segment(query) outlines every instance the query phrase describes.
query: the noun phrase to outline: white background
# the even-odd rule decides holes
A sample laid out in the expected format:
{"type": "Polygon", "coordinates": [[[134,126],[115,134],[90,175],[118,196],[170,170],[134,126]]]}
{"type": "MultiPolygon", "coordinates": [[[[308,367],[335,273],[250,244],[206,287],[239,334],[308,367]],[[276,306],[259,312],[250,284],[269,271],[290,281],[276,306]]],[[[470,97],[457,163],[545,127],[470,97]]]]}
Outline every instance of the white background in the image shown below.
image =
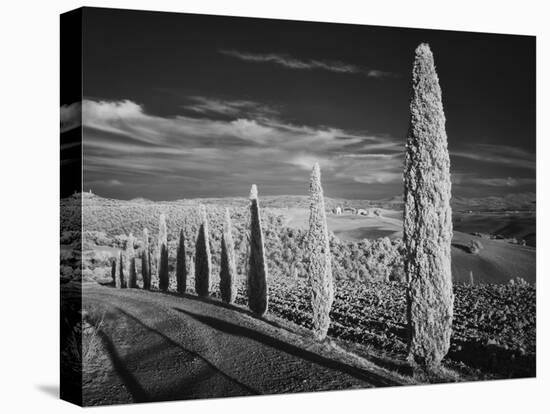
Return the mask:
{"type": "MultiPolygon", "coordinates": [[[[28,1],[6,0],[0,10],[0,106],[1,202],[0,251],[0,411],[5,413],[20,412],[60,413],[77,411],[76,407],[58,399],[58,322],[59,142],[59,13],[81,6],[79,1],[28,1]]],[[[239,412],[284,413],[301,412],[371,412],[474,413],[541,412],[548,410],[550,389],[549,352],[548,284],[548,245],[542,235],[549,237],[548,220],[548,145],[543,142],[548,136],[549,84],[549,13],[545,8],[545,1],[483,1],[479,0],[431,1],[418,0],[402,1],[282,1],[198,0],[194,1],[132,0],[90,1],[84,5],[96,6],[339,22],[537,35],[537,104],[538,260],[538,360],[537,379],[410,387],[354,391],[134,405],[105,408],[111,412],[239,412]]]]}

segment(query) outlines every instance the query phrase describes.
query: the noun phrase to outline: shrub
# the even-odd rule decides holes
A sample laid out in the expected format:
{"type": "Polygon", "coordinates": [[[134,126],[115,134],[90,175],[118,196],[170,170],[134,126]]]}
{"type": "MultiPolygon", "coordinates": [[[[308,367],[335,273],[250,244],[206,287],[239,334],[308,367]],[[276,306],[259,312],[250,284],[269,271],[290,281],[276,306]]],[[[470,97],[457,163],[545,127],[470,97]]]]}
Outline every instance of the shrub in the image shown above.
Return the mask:
{"type": "Polygon", "coordinates": [[[468,246],[468,249],[469,253],[474,254],[479,254],[480,251],[483,247],[482,243],[478,240],[470,240],[470,242],[468,246]]]}
{"type": "Polygon", "coordinates": [[[196,242],[195,265],[195,287],[196,293],[200,296],[208,296],[210,291],[211,267],[211,257],[209,237],[208,223],[205,206],[201,205],[199,209],[200,224],[196,242]]]}
{"type": "Polygon", "coordinates": [[[405,270],[409,283],[408,296],[409,359],[427,368],[438,366],[449,349],[452,329],[453,301],[451,262],[452,214],[450,205],[451,191],[450,166],[441,93],[432,53],[427,43],[417,47],[413,70],[412,93],[410,104],[410,117],[406,148],[404,179],[404,218],[405,270]]]}
{"type": "Polygon", "coordinates": [[[251,187],[250,198],[250,222],[249,245],[248,272],[247,278],[248,288],[248,300],[250,309],[258,315],[265,315],[268,306],[267,285],[267,270],[264,247],[264,239],[262,229],[262,225],[258,200],[258,192],[255,184],[251,187]]]}
{"type": "Polygon", "coordinates": [[[232,233],[232,228],[230,215],[228,208],[225,211],[225,219],[221,242],[221,253],[220,276],[220,292],[222,300],[228,303],[234,303],[237,294],[237,290],[235,285],[236,279],[236,273],[235,258],[234,245],[232,233]]]}
{"type": "Polygon", "coordinates": [[[516,277],[509,280],[509,285],[514,286],[524,287],[529,286],[529,284],[524,278],[520,277],[516,277]]]}
{"type": "Polygon", "coordinates": [[[310,206],[309,229],[307,237],[308,272],[311,292],[311,300],[313,315],[313,328],[314,334],[317,340],[323,340],[326,336],[330,323],[330,312],[334,298],[334,291],[332,277],[331,257],[323,193],[321,182],[319,165],[316,163],[313,168],[310,181],[310,206]]]}

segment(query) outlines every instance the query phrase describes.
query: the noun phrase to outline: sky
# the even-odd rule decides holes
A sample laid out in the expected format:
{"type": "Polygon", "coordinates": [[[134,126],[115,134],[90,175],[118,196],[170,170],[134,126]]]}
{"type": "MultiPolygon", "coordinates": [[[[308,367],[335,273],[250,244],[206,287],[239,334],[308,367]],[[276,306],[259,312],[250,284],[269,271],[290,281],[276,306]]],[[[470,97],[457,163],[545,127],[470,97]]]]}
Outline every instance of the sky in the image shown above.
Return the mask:
{"type": "MultiPolygon", "coordinates": [[[[309,176],[314,162],[320,162],[325,196],[355,199],[380,199],[402,195],[402,175],[414,52],[417,45],[427,41],[432,49],[443,95],[454,195],[472,197],[535,191],[536,124],[535,119],[535,37],[258,19],[85,8],[83,16],[83,89],[82,112],[83,134],[83,186],[102,196],[123,199],[141,197],[158,200],[204,197],[245,197],[254,183],[262,195],[307,194],[309,176]]],[[[62,132],[79,126],[72,121],[80,103],[62,102],[62,132]]]]}

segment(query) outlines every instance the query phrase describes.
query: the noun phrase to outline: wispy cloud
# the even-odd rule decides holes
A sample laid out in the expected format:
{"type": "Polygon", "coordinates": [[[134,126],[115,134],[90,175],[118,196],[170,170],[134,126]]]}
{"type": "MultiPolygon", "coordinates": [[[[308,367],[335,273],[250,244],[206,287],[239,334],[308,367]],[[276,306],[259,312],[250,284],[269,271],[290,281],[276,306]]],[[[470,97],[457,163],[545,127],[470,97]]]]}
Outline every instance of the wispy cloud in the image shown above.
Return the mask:
{"type": "Polygon", "coordinates": [[[498,164],[515,168],[536,169],[536,159],[535,154],[524,149],[517,147],[504,145],[484,144],[475,144],[468,146],[465,150],[453,151],[450,152],[451,156],[464,158],[485,163],[498,164]]]}
{"type": "Polygon", "coordinates": [[[196,113],[211,115],[215,114],[229,116],[253,116],[258,117],[275,116],[278,112],[274,109],[266,105],[262,105],[256,102],[245,100],[222,100],[209,97],[197,96],[192,96],[187,99],[191,102],[183,107],[183,108],[196,113]]]}
{"type": "Polygon", "coordinates": [[[300,59],[284,54],[274,54],[276,53],[261,54],[231,50],[219,50],[222,54],[236,58],[244,61],[262,63],[273,63],[290,69],[307,70],[311,70],[318,69],[337,73],[360,74],[375,78],[396,77],[396,73],[373,69],[365,68],[357,65],[336,61],[324,61],[311,59],[305,60],[300,59]]]}
{"type": "Polygon", "coordinates": [[[342,166],[340,170],[336,172],[336,176],[342,178],[349,177],[355,182],[365,184],[379,184],[398,183],[402,181],[402,162],[400,154],[399,157],[390,157],[390,159],[374,157],[372,158],[348,158],[342,166]]]}
{"type": "Polygon", "coordinates": [[[507,187],[515,187],[535,184],[535,178],[523,177],[513,177],[509,176],[505,177],[482,177],[475,173],[452,173],[452,181],[454,185],[463,186],[477,186],[500,187],[504,188],[507,187]]]}
{"type": "Polygon", "coordinates": [[[398,152],[392,153],[378,153],[356,154],[344,154],[340,156],[340,158],[353,159],[373,160],[378,159],[383,159],[387,160],[390,159],[401,158],[403,154],[399,151],[399,147],[398,143],[391,142],[381,146],[370,145],[369,148],[370,150],[381,149],[392,149],[398,152]]]}
{"type": "MultiPolygon", "coordinates": [[[[179,191],[172,198],[201,194],[230,195],[247,191],[246,186],[252,182],[260,183],[266,192],[303,193],[313,163],[319,162],[323,170],[323,180],[329,190],[350,187],[367,192],[364,197],[368,197],[368,186],[393,186],[398,193],[402,179],[404,145],[402,140],[329,126],[296,125],[282,120],[275,111],[260,110],[266,106],[252,101],[226,101],[209,97],[193,97],[189,100],[197,105],[197,110],[186,112],[193,114],[167,117],[150,114],[143,106],[130,100],[114,101],[84,100],[82,117],[84,130],[84,166],[85,180],[95,189],[102,186],[107,191],[120,191],[135,188],[134,194],[143,195],[155,188],[163,194],[179,191]],[[220,114],[229,115],[220,119],[220,114]]],[[[451,155],[492,165],[527,169],[529,173],[507,176],[501,169],[483,166],[484,175],[477,171],[463,173],[452,171],[453,184],[463,188],[493,190],[535,185],[535,178],[530,176],[535,167],[535,155],[518,147],[479,144],[467,146],[461,151],[453,151],[451,155]]]]}
{"type": "MultiPolygon", "coordinates": [[[[193,183],[194,188],[209,188],[215,185],[223,191],[254,181],[269,186],[287,188],[287,182],[302,186],[307,182],[309,169],[318,161],[324,170],[324,180],[334,183],[388,183],[401,181],[402,146],[390,139],[334,127],[316,127],[293,124],[265,116],[259,118],[211,119],[208,114],[240,105],[212,107],[207,99],[199,101],[208,104],[208,112],[197,118],[189,116],[162,117],[150,114],[140,105],[131,101],[99,101],[87,100],[83,101],[84,149],[84,165],[85,179],[90,182],[105,182],[105,186],[114,186],[115,180],[124,184],[124,188],[134,185],[161,185],[172,180],[181,184],[181,192],[193,183]]],[[[250,101],[244,107],[259,107],[250,101]]]]}

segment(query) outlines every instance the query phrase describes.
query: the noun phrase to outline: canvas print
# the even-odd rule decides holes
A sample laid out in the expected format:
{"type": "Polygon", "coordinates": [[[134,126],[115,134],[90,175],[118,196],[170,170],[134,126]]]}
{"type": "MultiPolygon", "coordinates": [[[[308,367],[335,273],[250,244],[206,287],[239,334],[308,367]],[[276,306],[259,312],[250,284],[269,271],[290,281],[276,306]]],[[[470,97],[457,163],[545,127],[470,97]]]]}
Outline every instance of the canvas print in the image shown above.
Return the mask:
{"type": "Polygon", "coordinates": [[[85,406],[536,377],[536,218],[535,37],[527,36],[92,8],[83,8],[61,15],[61,398],[85,406]]]}

